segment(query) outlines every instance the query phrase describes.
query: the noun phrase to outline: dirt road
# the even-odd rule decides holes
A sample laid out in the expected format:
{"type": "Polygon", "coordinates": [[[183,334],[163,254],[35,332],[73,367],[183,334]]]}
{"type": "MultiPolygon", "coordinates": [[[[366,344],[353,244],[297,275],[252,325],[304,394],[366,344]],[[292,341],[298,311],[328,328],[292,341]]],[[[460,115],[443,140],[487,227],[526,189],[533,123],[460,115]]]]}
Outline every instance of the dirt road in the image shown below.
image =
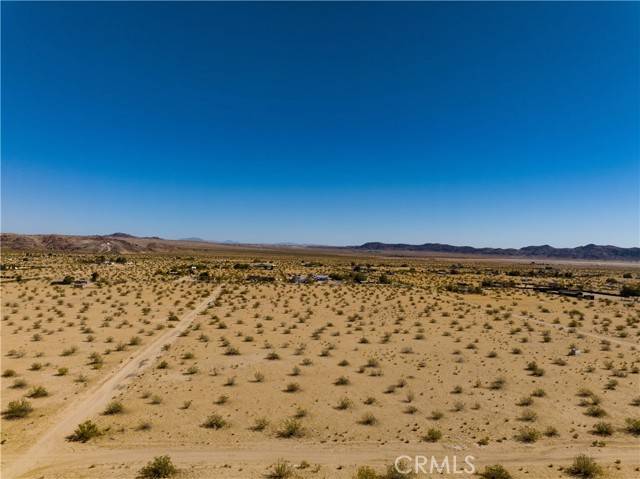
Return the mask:
{"type": "Polygon", "coordinates": [[[66,436],[72,433],[76,426],[92,416],[101,412],[118,391],[139,374],[160,355],[165,344],[170,344],[176,340],[182,332],[188,328],[197,315],[213,303],[220,294],[220,286],[213,293],[177,322],[174,328],[169,328],[147,345],[139,349],[109,374],[98,384],[60,412],[54,421],[50,429],[26,452],[2,468],[2,478],[7,479],[16,479],[39,465],[42,460],[54,453],[57,447],[64,444],[66,436]]]}
{"type": "MultiPolygon", "coordinates": [[[[637,442],[626,440],[611,441],[606,448],[590,448],[588,442],[560,441],[546,446],[536,446],[516,444],[506,450],[500,445],[462,447],[452,444],[405,443],[392,441],[382,445],[378,443],[324,444],[307,441],[291,442],[287,440],[274,440],[239,446],[214,447],[168,445],[164,447],[157,445],[141,445],[137,448],[124,449],[85,445],[82,453],[75,452],[50,455],[41,467],[30,471],[29,477],[64,478],[71,470],[85,478],[94,466],[111,471],[124,468],[130,472],[116,477],[133,477],[131,473],[157,455],[169,455],[181,470],[186,471],[194,467],[206,470],[211,475],[211,466],[234,465],[209,477],[241,478],[262,477],[266,467],[281,458],[296,464],[305,461],[322,466],[324,473],[362,465],[367,465],[381,468],[393,463],[397,456],[433,456],[439,461],[448,456],[462,458],[469,455],[474,457],[473,463],[479,468],[489,464],[500,463],[511,469],[521,468],[539,471],[551,470],[551,476],[564,476],[555,472],[559,466],[568,466],[579,453],[586,452],[602,464],[610,464],[619,459],[628,466],[637,467],[640,463],[640,459],[637,442]]],[[[197,477],[208,477],[201,472],[197,477]]],[[[104,477],[104,472],[95,477],[104,477]]],[[[546,472],[543,477],[551,477],[546,472]]]]}

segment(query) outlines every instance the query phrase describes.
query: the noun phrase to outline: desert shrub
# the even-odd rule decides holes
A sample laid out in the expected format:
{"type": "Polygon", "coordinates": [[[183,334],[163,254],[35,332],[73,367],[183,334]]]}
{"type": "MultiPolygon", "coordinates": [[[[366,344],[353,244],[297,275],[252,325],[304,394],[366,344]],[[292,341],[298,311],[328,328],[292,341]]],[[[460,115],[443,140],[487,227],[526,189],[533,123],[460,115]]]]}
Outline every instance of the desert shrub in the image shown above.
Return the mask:
{"type": "Polygon", "coordinates": [[[540,435],[539,431],[533,428],[529,427],[522,427],[518,432],[514,438],[520,442],[527,443],[534,443],[539,439],[540,435]]]}
{"type": "Polygon", "coordinates": [[[589,406],[585,412],[586,415],[592,417],[602,417],[606,415],[606,411],[601,407],[596,405],[591,405],[593,406],[589,406]]]}
{"type": "Polygon", "coordinates": [[[93,438],[101,435],[101,432],[97,425],[90,420],[87,420],[76,427],[75,431],[71,435],[67,436],[67,440],[75,442],[86,442],[93,438]]]}
{"type": "Polygon", "coordinates": [[[297,392],[300,390],[300,386],[299,384],[294,382],[295,383],[291,383],[287,384],[284,390],[284,392],[291,393],[297,392]]]}
{"type": "Polygon", "coordinates": [[[350,383],[349,379],[348,378],[344,376],[341,376],[334,381],[334,385],[338,386],[349,385],[350,383]]]}
{"type": "Polygon", "coordinates": [[[30,398],[38,398],[47,397],[49,394],[46,388],[42,386],[35,386],[28,392],[26,396],[30,398]]]}
{"type": "Polygon", "coordinates": [[[175,475],[178,471],[177,469],[173,464],[169,456],[159,456],[156,457],[140,470],[137,477],[140,479],[159,479],[168,478],[175,475]]]}
{"type": "Polygon", "coordinates": [[[298,407],[293,415],[294,418],[301,419],[307,416],[308,415],[308,411],[306,409],[299,407],[298,407]]]}
{"type": "Polygon", "coordinates": [[[427,430],[426,434],[422,437],[423,441],[430,442],[436,442],[441,439],[442,435],[441,431],[437,429],[433,428],[431,428],[427,430]]]}
{"type": "Polygon", "coordinates": [[[378,475],[374,469],[368,466],[362,466],[357,469],[354,479],[379,479],[380,476],[378,475]]]}
{"type": "Polygon", "coordinates": [[[6,410],[1,414],[7,419],[16,419],[23,418],[29,415],[33,410],[31,404],[25,399],[18,400],[9,402],[6,410]]]}
{"type": "Polygon", "coordinates": [[[59,376],[64,376],[68,374],[68,368],[66,367],[62,367],[58,368],[56,375],[59,376]]]}
{"type": "Polygon", "coordinates": [[[349,409],[352,405],[352,401],[348,398],[344,397],[339,400],[338,403],[335,408],[339,410],[344,410],[349,409]]]}
{"type": "Polygon", "coordinates": [[[151,430],[152,426],[152,423],[148,421],[141,421],[136,427],[135,429],[139,431],[146,431],[151,430]]]}
{"type": "Polygon", "coordinates": [[[283,422],[276,432],[276,436],[282,438],[302,437],[304,435],[304,431],[302,425],[300,421],[294,418],[287,418],[283,422]]]}
{"type": "Polygon", "coordinates": [[[609,436],[613,434],[614,430],[613,426],[609,423],[605,422],[599,422],[594,425],[592,432],[594,434],[602,436],[609,436]]]}
{"type": "Polygon", "coordinates": [[[268,419],[264,417],[260,417],[255,419],[254,423],[251,427],[250,429],[254,431],[261,431],[265,430],[269,423],[268,419]]]}
{"type": "Polygon", "coordinates": [[[201,426],[205,428],[218,430],[228,426],[227,422],[221,415],[217,414],[210,414],[201,426]]]}
{"type": "Polygon", "coordinates": [[[591,458],[582,454],[575,458],[571,466],[567,469],[567,473],[573,476],[588,479],[600,476],[603,472],[601,467],[591,458]]]}
{"type": "Polygon", "coordinates": [[[10,377],[14,377],[17,375],[14,369],[7,369],[2,373],[2,377],[6,378],[10,377]]]}
{"type": "MultiPolygon", "coordinates": [[[[384,473],[377,476],[380,479],[411,479],[416,477],[416,474],[412,471],[406,472],[402,472],[397,469],[394,465],[389,465],[384,473]]],[[[408,468],[411,469],[410,465],[406,462],[403,461],[402,465],[402,469],[405,470],[408,468]]]]}
{"type": "Polygon", "coordinates": [[[484,479],[512,479],[511,475],[503,466],[499,464],[494,464],[496,465],[486,466],[483,472],[479,473],[479,476],[484,479]]]}
{"type": "Polygon", "coordinates": [[[626,426],[625,429],[627,432],[636,436],[640,436],[640,418],[627,418],[625,421],[626,426]]]}
{"type": "Polygon", "coordinates": [[[265,476],[268,479],[287,479],[293,477],[294,471],[293,467],[286,461],[279,459],[273,466],[272,464],[271,470],[266,473],[265,476]]]}
{"type": "Polygon", "coordinates": [[[113,401],[108,404],[103,412],[104,415],[113,415],[118,414],[123,412],[124,408],[122,403],[118,401],[113,401]]]}
{"type": "Polygon", "coordinates": [[[516,403],[517,406],[531,406],[533,403],[533,399],[530,397],[526,396],[518,400],[516,403]]]}
{"type": "Polygon", "coordinates": [[[240,352],[238,348],[233,346],[228,346],[225,351],[224,354],[228,356],[231,356],[240,355],[240,352]]]}
{"type": "Polygon", "coordinates": [[[532,392],[532,396],[540,398],[546,396],[546,393],[544,389],[540,388],[538,388],[532,392]]]}
{"type": "Polygon", "coordinates": [[[503,389],[505,384],[506,384],[506,379],[502,377],[500,377],[496,379],[490,384],[490,389],[495,390],[499,390],[503,389]]]}
{"type": "Polygon", "coordinates": [[[362,425],[374,425],[378,422],[374,415],[370,413],[365,413],[358,421],[358,423],[362,425]]]}
{"type": "Polygon", "coordinates": [[[525,409],[522,413],[518,419],[522,421],[531,422],[536,420],[537,419],[537,415],[534,410],[529,409],[525,409]]]}
{"type": "Polygon", "coordinates": [[[548,426],[545,430],[543,434],[547,437],[554,437],[559,435],[558,430],[553,426],[548,426]]]}

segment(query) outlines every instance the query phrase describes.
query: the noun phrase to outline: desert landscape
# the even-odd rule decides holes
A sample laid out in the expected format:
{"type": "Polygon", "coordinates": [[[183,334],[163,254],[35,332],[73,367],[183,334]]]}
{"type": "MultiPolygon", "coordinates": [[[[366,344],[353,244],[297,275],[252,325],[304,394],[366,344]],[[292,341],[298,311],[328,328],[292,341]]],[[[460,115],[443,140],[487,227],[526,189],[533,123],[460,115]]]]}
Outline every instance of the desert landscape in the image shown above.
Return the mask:
{"type": "Polygon", "coordinates": [[[290,248],[212,247],[208,251],[137,254],[4,251],[2,265],[2,472],[6,478],[107,478],[164,477],[175,467],[179,478],[305,477],[325,478],[420,477],[388,469],[398,456],[456,457],[459,464],[441,471],[445,477],[459,477],[466,457],[473,456],[474,472],[485,477],[637,477],[640,467],[639,266],[580,262],[511,261],[457,257],[401,257],[290,248]],[[576,468],[575,460],[582,454],[593,461],[576,468]]]}
{"type": "Polygon", "coordinates": [[[640,479],[640,25],[640,2],[270,1],[1,1],[0,13],[0,479],[640,479]]]}

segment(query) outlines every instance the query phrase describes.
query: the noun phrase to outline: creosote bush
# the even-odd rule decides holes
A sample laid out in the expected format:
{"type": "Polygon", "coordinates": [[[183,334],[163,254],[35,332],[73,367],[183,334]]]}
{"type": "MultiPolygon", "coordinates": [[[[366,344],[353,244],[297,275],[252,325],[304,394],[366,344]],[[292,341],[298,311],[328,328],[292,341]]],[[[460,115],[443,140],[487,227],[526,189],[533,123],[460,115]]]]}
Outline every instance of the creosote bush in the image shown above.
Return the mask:
{"type": "Polygon", "coordinates": [[[111,401],[107,406],[103,412],[104,415],[113,415],[118,414],[123,412],[124,408],[122,403],[118,401],[111,401]]]}
{"type": "Polygon", "coordinates": [[[24,418],[28,416],[33,410],[31,404],[25,399],[18,400],[9,402],[6,410],[1,414],[7,419],[15,419],[24,418]]]}
{"type": "Polygon", "coordinates": [[[279,459],[276,463],[271,466],[271,469],[264,475],[268,479],[288,479],[293,477],[294,472],[293,468],[289,462],[281,459],[279,459]]]}
{"type": "Polygon", "coordinates": [[[228,426],[227,422],[221,415],[217,414],[210,414],[201,426],[205,428],[218,430],[228,426]]]}
{"type": "Polygon", "coordinates": [[[567,469],[567,473],[575,477],[587,479],[599,477],[603,474],[603,470],[592,458],[582,454],[575,458],[571,466],[567,469]]]}
{"type": "Polygon", "coordinates": [[[160,456],[156,457],[140,470],[137,477],[139,479],[160,479],[172,477],[178,472],[177,468],[174,466],[169,456],[160,456]]]}
{"type": "Polygon", "coordinates": [[[101,432],[97,425],[90,420],[88,420],[78,425],[73,434],[67,436],[67,440],[74,442],[86,442],[93,438],[100,436],[101,432]]]}
{"type": "Polygon", "coordinates": [[[425,442],[436,442],[440,440],[442,436],[442,432],[439,430],[434,428],[430,428],[422,438],[425,442]]]}
{"type": "Polygon", "coordinates": [[[511,475],[503,466],[499,464],[487,466],[485,468],[479,475],[482,479],[512,479],[511,475]]]}
{"type": "Polygon", "coordinates": [[[276,436],[282,438],[286,438],[301,437],[305,434],[301,423],[298,419],[292,418],[287,418],[283,422],[276,432],[276,436]]]}

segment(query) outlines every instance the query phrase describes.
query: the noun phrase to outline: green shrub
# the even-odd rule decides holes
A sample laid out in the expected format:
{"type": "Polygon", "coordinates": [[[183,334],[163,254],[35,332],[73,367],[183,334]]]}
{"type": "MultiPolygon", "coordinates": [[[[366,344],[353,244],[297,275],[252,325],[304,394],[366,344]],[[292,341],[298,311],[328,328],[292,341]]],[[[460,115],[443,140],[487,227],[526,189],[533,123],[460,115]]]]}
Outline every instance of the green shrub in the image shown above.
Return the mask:
{"type": "Polygon", "coordinates": [[[302,425],[300,421],[294,418],[289,418],[284,420],[280,427],[276,432],[276,436],[282,438],[302,437],[304,435],[304,431],[302,425]]]}
{"type": "Polygon", "coordinates": [[[38,398],[47,397],[49,394],[47,390],[47,389],[42,386],[35,386],[27,393],[27,397],[32,398],[38,398]]]}
{"type": "Polygon", "coordinates": [[[202,425],[205,428],[218,430],[228,426],[227,422],[221,415],[217,414],[213,414],[208,417],[202,425]]]}
{"type": "Polygon", "coordinates": [[[428,429],[426,434],[422,437],[423,441],[430,442],[436,442],[441,439],[442,435],[441,431],[437,429],[433,428],[429,428],[431,429],[428,429]]]}
{"type": "Polygon", "coordinates": [[[512,479],[511,475],[501,464],[495,464],[497,465],[486,466],[483,472],[479,473],[479,476],[484,479],[512,479]]]}
{"type": "Polygon", "coordinates": [[[168,478],[174,475],[178,472],[177,468],[173,464],[169,456],[159,456],[156,457],[140,470],[137,477],[140,479],[157,479],[168,478]]]}
{"type": "Polygon", "coordinates": [[[362,466],[357,469],[354,479],[379,479],[379,476],[374,469],[368,466],[362,466]]]}
{"type": "Polygon", "coordinates": [[[591,458],[585,455],[580,455],[575,458],[573,463],[567,470],[568,474],[577,477],[588,479],[600,476],[603,472],[601,467],[591,458]]]}
{"type": "Polygon", "coordinates": [[[585,412],[586,415],[592,417],[602,417],[606,415],[606,411],[602,408],[598,406],[594,405],[590,406],[589,406],[585,412]]]}
{"type": "Polygon", "coordinates": [[[254,424],[252,425],[250,429],[254,431],[263,431],[269,424],[269,422],[267,418],[263,417],[260,417],[255,419],[254,424]]]}
{"type": "Polygon", "coordinates": [[[640,436],[640,418],[628,418],[625,420],[626,426],[625,430],[627,431],[627,432],[636,436],[640,436]]]}
{"type": "Polygon", "coordinates": [[[604,436],[609,436],[613,434],[614,430],[613,426],[609,423],[605,422],[599,422],[594,425],[592,432],[597,435],[604,436]]]}
{"type": "Polygon", "coordinates": [[[101,436],[101,432],[97,425],[90,420],[88,420],[78,425],[73,434],[67,436],[67,440],[75,442],[82,442],[84,443],[95,437],[101,436]]]}
{"type": "Polygon", "coordinates": [[[362,425],[373,425],[377,424],[377,420],[374,415],[370,413],[365,413],[358,421],[358,423],[362,425]]]}
{"type": "Polygon", "coordinates": [[[293,477],[294,470],[292,466],[286,461],[279,459],[265,475],[266,479],[287,479],[293,477]]]}
{"type": "Polygon", "coordinates": [[[539,431],[530,427],[522,427],[518,432],[514,438],[520,442],[527,443],[534,443],[539,439],[540,435],[539,431]]]}
{"type": "Polygon", "coordinates": [[[29,415],[33,410],[31,404],[25,399],[19,399],[21,400],[12,401],[8,403],[7,409],[3,412],[3,416],[7,419],[16,419],[23,418],[29,415]]]}
{"type": "Polygon", "coordinates": [[[103,413],[105,415],[113,415],[118,414],[123,412],[124,408],[122,403],[118,401],[113,401],[108,404],[103,413]]]}

